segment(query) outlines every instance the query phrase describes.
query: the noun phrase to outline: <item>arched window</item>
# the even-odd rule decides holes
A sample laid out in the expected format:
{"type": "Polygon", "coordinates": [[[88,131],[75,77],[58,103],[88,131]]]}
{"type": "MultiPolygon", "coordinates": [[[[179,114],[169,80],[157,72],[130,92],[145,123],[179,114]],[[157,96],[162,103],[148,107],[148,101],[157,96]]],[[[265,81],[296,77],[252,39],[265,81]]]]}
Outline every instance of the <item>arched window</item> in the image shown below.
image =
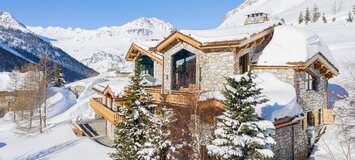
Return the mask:
{"type": "Polygon", "coordinates": [[[152,59],[149,57],[144,55],[142,56],[137,60],[139,60],[140,70],[140,75],[144,75],[148,74],[152,76],[154,76],[154,63],[152,59]]]}
{"type": "Polygon", "coordinates": [[[182,50],[172,56],[172,70],[173,74],[172,85],[172,89],[176,90],[182,88],[188,88],[190,83],[191,84],[196,84],[196,55],[186,50],[182,50]]]}

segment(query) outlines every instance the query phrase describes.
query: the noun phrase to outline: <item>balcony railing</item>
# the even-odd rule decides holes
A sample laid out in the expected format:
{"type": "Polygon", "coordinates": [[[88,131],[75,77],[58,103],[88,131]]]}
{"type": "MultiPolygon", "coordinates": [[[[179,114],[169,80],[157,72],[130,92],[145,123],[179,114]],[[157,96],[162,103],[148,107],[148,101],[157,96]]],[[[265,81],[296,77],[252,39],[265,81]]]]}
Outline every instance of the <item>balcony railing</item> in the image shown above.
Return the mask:
{"type": "Polygon", "coordinates": [[[199,107],[211,107],[211,106],[219,108],[223,110],[225,109],[225,107],[224,103],[219,100],[213,98],[209,99],[201,100],[195,86],[191,86],[188,88],[177,90],[165,90],[163,95],[160,88],[145,88],[145,90],[151,94],[153,98],[153,102],[154,101],[158,103],[164,102],[167,103],[171,105],[181,105],[186,106],[198,104],[199,107]]]}
{"type": "Polygon", "coordinates": [[[120,120],[120,116],[115,112],[108,108],[103,104],[100,102],[98,98],[94,98],[90,100],[90,105],[94,110],[95,112],[99,114],[107,120],[109,120],[112,124],[116,125],[119,120],[120,120]]]}

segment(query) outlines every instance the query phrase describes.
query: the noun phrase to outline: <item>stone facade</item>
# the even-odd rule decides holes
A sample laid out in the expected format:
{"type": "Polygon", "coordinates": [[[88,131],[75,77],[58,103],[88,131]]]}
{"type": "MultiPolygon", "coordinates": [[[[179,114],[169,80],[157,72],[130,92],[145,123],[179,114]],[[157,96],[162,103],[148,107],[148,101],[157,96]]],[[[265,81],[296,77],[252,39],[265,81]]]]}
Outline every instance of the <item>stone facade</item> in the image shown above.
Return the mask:
{"type": "Polygon", "coordinates": [[[162,82],[162,64],[159,63],[154,61],[154,79],[155,77],[158,81],[162,82]]]}
{"type": "Polygon", "coordinates": [[[298,83],[297,87],[297,91],[298,103],[302,106],[305,113],[312,111],[315,111],[319,109],[323,109],[328,106],[327,105],[327,100],[328,82],[324,75],[320,74],[320,70],[316,70],[311,67],[307,68],[308,72],[314,75],[317,79],[317,90],[307,90],[306,77],[306,72],[298,72],[297,75],[298,79],[302,79],[298,83]]]}
{"type": "Polygon", "coordinates": [[[301,122],[299,122],[299,123],[291,125],[276,129],[276,133],[273,137],[277,144],[273,146],[273,150],[275,154],[276,159],[281,160],[302,159],[304,159],[306,155],[306,148],[307,144],[306,139],[306,135],[302,128],[301,122]]]}
{"type": "Polygon", "coordinates": [[[254,73],[259,73],[268,72],[273,74],[279,79],[282,81],[292,85],[293,86],[295,86],[295,70],[292,68],[273,68],[275,69],[269,68],[267,69],[265,68],[261,69],[253,69],[254,73]]]}
{"type": "Polygon", "coordinates": [[[196,82],[201,84],[201,90],[214,91],[220,91],[223,89],[223,85],[225,81],[224,77],[233,75],[234,71],[234,57],[232,52],[224,51],[211,51],[206,53],[188,44],[183,42],[179,42],[164,53],[163,52],[165,66],[164,67],[165,72],[164,75],[164,90],[170,90],[172,81],[171,76],[172,78],[172,56],[176,53],[183,49],[195,54],[196,56],[196,82]]]}
{"type": "Polygon", "coordinates": [[[115,135],[114,131],[115,133],[115,127],[110,121],[106,120],[106,131],[107,135],[109,138],[109,139],[113,141],[114,139],[114,133],[115,135]]]}
{"type": "Polygon", "coordinates": [[[201,89],[203,90],[216,91],[222,91],[226,82],[224,77],[232,76],[234,71],[234,57],[232,52],[213,52],[209,53],[206,53],[205,60],[204,64],[202,65],[201,82],[201,89]]]}

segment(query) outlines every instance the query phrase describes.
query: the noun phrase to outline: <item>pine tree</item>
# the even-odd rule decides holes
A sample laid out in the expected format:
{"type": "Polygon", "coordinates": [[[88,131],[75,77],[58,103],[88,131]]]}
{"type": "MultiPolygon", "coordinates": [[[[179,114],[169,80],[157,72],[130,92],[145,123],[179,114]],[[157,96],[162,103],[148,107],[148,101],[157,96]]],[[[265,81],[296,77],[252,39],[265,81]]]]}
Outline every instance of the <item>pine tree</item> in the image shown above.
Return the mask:
{"type": "Polygon", "coordinates": [[[308,6],[305,13],[304,19],[306,26],[311,20],[311,14],[309,9],[308,6]]]}
{"type": "Polygon", "coordinates": [[[164,124],[159,121],[154,121],[154,117],[157,117],[153,113],[157,106],[152,103],[152,96],[147,92],[146,92],[141,84],[140,71],[138,62],[136,62],[135,67],[135,75],[131,77],[130,84],[126,90],[124,97],[126,100],[125,106],[120,108],[118,113],[122,119],[121,121],[117,122],[115,133],[114,145],[116,149],[116,152],[110,154],[110,157],[116,160],[128,160],[145,159],[149,159],[149,156],[146,156],[147,147],[150,152],[148,153],[154,153],[149,155],[156,158],[160,156],[161,153],[163,153],[160,149],[164,149],[168,142],[165,140],[166,136],[160,130],[160,128],[164,124]],[[157,144],[162,145],[160,148],[156,148],[157,144]],[[157,137],[153,137],[153,134],[158,134],[157,137]],[[149,148],[153,146],[155,148],[149,148]]]}
{"type": "Polygon", "coordinates": [[[304,19],[302,11],[301,11],[298,19],[298,23],[301,24],[303,23],[304,19]]]}
{"type": "Polygon", "coordinates": [[[353,21],[353,17],[351,11],[349,11],[348,16],[348,18],[346,20],[347,22],[352,23],[353,21]]]}
{"type": "Polygon", "coordinates": [[[318,21],[321,15],[319,11],[319,7],[318,9],[317,5],[314,5],[312,16],[312,22],[314,23],[318,21]]]}
{"type": "Polygon", "coordinates": [[[324,13],[323,12],[322,19],[323,23],[327,23],[327,20],[324,13]]]}
{"type": "Polygon", "coordinates": [[[50,83],[51,83],[52,86],[57,87],[62,87],[66,84],[65,77],[63,73],[61,68],[56,66],[55,64],[54,69],[54,75],[50,83]]]}
{"type": "Polygon", "coordinates": [[[227,84],[224,91],[226,110],[222,115],[218,117],[217,129],[215,131],[215,138],[210,145],[206,146],[210,155],[214,156],[218,159],[232,160],[253,159],[259,159],[272,158],[274,155],[271,149],[271,145],[275,143],[275,142],[271,136],[275,127],[271,121],[259,120],[259,118],[255,111],[254,107],[259,104],[266,103],[266,99],[259,98],[261,93],[261,89],[257,88],[253,80],[251,72],[237,80],[234,78],[227,78],[227,84]]]}
{"type": "Polygon", "coordinates": [[[172,114],[172,111],[167,109],[164,107],[160,109],[160,114],[156,114],[152,117],[153,122],[151,126],[147,128],[146,133],[145,139],[146,139],[144,144],[143,144],[142,148],[139,152],[140,156],[141,159],[148,160],[164,160],[168,158],[169,156],[169,147],[171,146],[171,142],[168,140],[169,133],[164,130],[164,128],[172,119],[170,118],[172,114]]]}

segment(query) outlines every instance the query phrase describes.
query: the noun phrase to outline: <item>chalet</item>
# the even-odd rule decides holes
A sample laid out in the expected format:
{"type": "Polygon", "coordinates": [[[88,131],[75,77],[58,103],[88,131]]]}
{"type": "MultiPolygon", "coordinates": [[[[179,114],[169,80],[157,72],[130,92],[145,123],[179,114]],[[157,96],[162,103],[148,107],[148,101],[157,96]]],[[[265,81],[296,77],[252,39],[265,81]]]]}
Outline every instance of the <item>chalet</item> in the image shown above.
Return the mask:
{"type": "MultiPolygon", "coordinates": [[[[197,90],[202,91],[198,98],[200,116],[202,123],[213,127],[216,118],[224,109],[222,91],[224,87],[226,76],[237,76],[251,70],[256,74],[256,81],[270,101],[265,104],[257,106],[256,110],[261,118],[272,121],[277,128],[274,138],[277,142],[273,149],[276,155],[276,159],[304,159],[309,152],[316,139],[324,129],[324,118],[327,111],[327,92],[328,80],[338,74],[338,69],[326,44],[317,35],[296,27],[282,25],[278,22],[272,21],[263,21],[264,23],[250,24],[231,28],[206,30],[186,30],[176,31],[161,41],[133,43],[126,56],[127,61],[137,61],[141,69],[141,76],[145,77],[146,90],[153,94],[155,104],[162,104],[172,108],[177,115],[177,121],[172,126],[174,140],[188,136],[189,125],[188,121],[192,119],[193,110],[185,93],[193,92],[197,90]]],[[[106,84],[94,89],[102,96],[98,98],[93,98],[90,102],[91,107],[106,120],[106,130],[112,140],[114,125],[119,118],[116,112],[118,107],[122,106],[124,101],[122,97],[123,91],[122,83],[106,84]],[[116,88],[114,84],[119,84],[116,88]]],[[[183,159],[189,159],[188,154],[179,156],[183,159]]],[[[208,134],[211,127],[207,127],[204,133],[208,134]]],[[[192,149],[186,148],[185,152],[189,153],[192,149]]],[[[211,135],[206,135],[207,139],[211,135]]]]}

